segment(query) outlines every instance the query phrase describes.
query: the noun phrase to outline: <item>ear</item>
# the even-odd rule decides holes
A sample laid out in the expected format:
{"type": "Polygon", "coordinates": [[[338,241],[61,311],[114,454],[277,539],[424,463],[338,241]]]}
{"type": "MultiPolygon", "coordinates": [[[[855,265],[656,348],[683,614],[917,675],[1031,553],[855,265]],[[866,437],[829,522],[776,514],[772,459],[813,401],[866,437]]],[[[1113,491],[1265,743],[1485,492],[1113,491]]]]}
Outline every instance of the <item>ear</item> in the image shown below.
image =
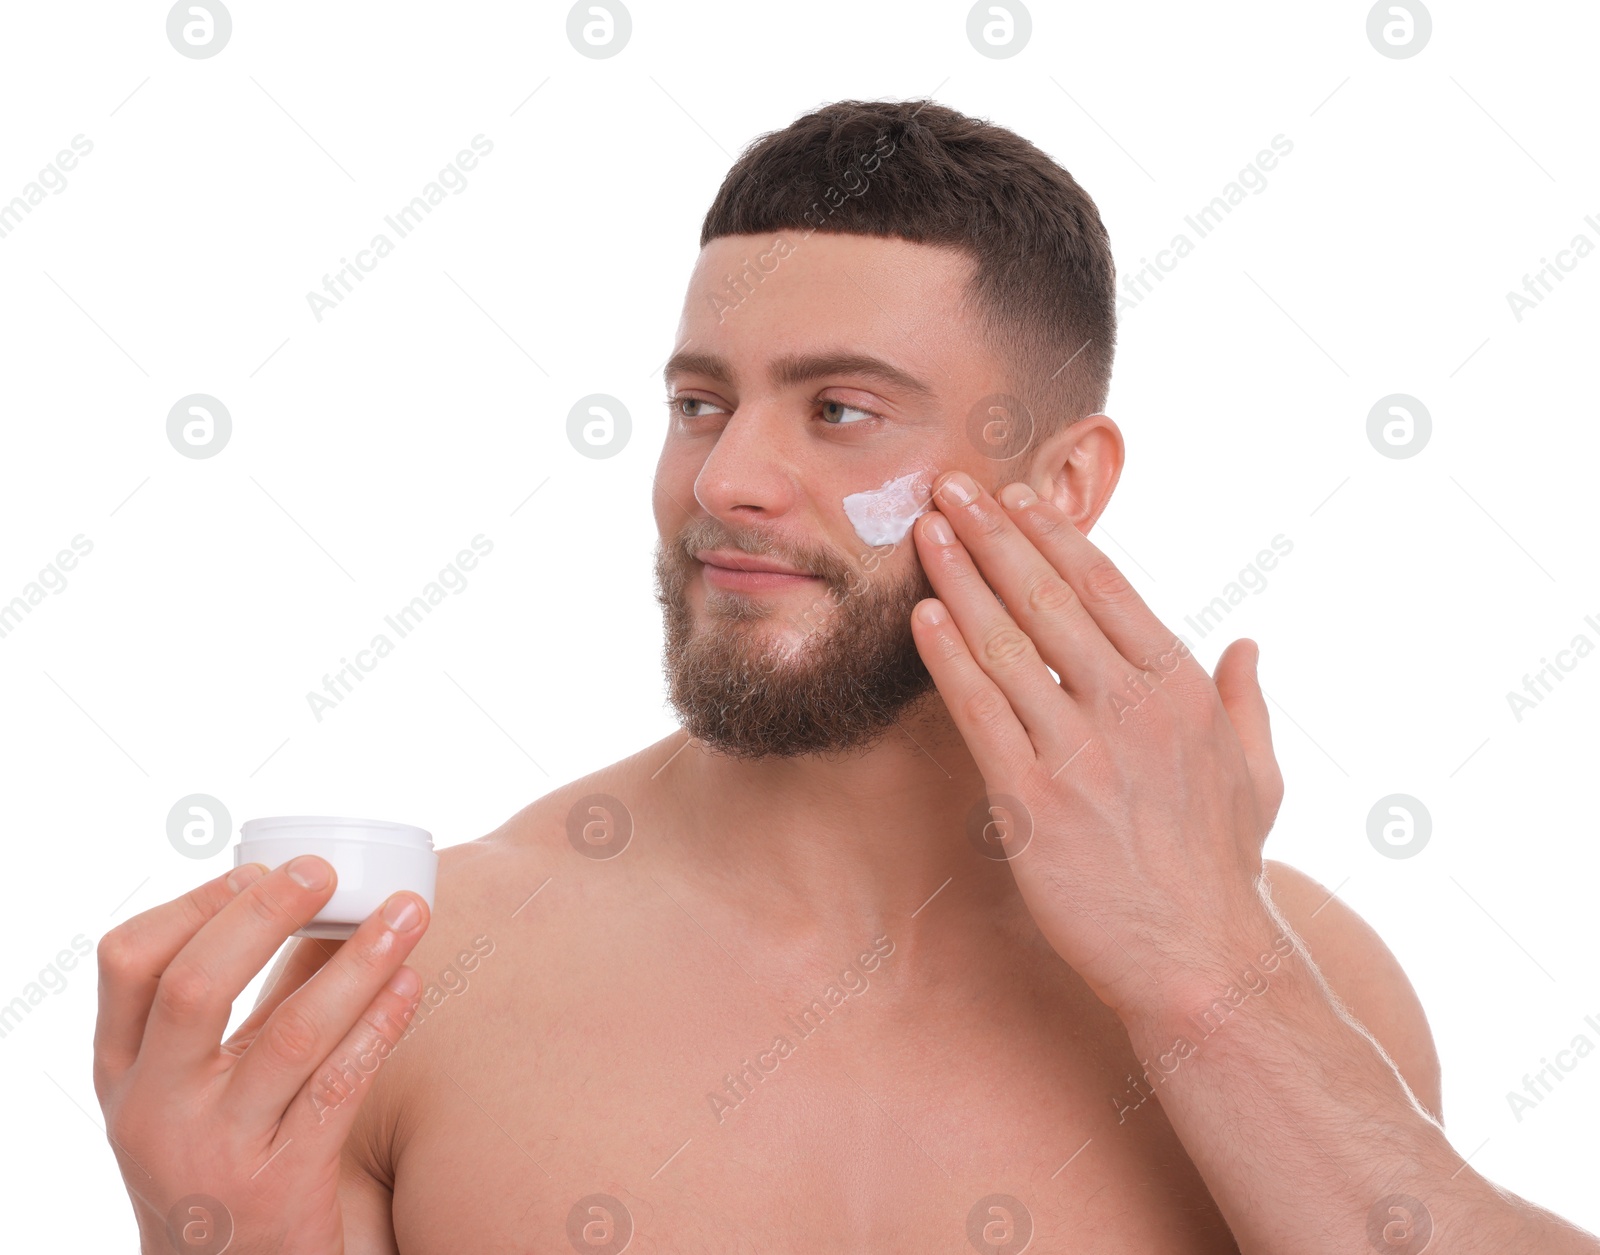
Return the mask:
{"type": "Polygon", "coordinates": [[[1081,532],[1087,533],[1106,507],[1118,481],[1125,458],[1125,444],[1118,425],[1106,414],[1093,414],[1078,419],[1045,440],[1032,452],[1026,479],[1035,492],[1068,515],[1081,532]]]}

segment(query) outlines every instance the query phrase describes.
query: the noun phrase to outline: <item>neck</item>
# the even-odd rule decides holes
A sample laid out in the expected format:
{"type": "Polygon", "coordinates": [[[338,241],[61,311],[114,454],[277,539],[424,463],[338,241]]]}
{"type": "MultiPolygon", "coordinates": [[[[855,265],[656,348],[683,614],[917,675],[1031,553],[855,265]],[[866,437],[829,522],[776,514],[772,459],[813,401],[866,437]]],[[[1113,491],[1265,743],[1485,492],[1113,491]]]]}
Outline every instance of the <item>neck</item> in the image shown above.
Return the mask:
{"type": "Polygon", "coordinates": [[[678,852],[692,867],[696,879],[731,900],[749,904],[777,930],[787,933],[870,932],[891,927],[902,935],[928,927],[949,928],[953,912],[992,912],[1018,895],[1006,864],[982,856],[969,839],[969,817],[985,798],[983,778],[937,693],[912,708],[872,749],[848,754],[748,760],[720,755],[677,734],[664,743],[683,748],[661,774],[685,838],[678,852]]]}

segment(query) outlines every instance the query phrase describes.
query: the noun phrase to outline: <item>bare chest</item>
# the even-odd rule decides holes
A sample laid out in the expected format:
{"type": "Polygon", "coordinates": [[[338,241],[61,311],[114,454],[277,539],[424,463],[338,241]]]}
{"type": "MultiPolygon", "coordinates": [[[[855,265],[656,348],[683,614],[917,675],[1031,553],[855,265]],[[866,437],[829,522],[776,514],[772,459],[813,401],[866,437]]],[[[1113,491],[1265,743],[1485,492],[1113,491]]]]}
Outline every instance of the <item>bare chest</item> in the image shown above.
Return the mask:
{"type": "Polygon", "coordinates": [[[486,1252],[976,1251],[1230,1252],[1236,1249],[1113,1016],[1102,1006],[1034,979],[988,986],[910,987],[890,950],[865,970],[869,944],[837,973],[778,981],[748,956],[662,953],[644,962],[573,959],[554,994],[523,998],[534,975],[515,958],[487,962],[471,984],[423,1022],[399,1078],[403,1095],[395,1135],[394,1222],[404,1255],[486,1252]]]}

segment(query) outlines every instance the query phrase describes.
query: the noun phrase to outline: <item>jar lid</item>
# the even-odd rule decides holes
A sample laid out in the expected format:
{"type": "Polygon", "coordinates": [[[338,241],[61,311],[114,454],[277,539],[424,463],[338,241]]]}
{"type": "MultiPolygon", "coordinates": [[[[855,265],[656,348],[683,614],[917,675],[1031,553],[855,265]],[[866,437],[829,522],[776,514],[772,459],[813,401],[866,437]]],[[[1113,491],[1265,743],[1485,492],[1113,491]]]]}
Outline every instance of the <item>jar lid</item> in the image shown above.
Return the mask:
{"type": "Polygon", "coordinates": [[[245,820],[240,826],[240,844],[269,839],[352,840],[432,850],[432,834],[416,826],[383,820],[330,816],[278,816],[245,820]]]}

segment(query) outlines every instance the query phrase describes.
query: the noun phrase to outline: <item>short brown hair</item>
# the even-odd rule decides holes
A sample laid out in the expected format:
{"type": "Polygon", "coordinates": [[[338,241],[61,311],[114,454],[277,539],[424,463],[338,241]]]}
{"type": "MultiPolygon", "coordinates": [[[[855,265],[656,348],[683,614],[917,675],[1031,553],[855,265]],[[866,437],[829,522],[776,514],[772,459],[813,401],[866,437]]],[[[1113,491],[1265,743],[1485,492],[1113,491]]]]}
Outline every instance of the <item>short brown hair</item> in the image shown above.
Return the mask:
{"type": "Polygon", "coordinates": [[[968,291],[991,348],[1017,373],[1009,392],[1027,404],[1033,420],[1022,439],[991,454],[1012,457],[1039,439],[1103,408],[1110,380],[1116,329],[1115,271],[1108,238],[1095,204],[1070,173],[1031,142],[1002,127],[924,99],[883,102],[844,100],[826,105],[752,141],[729,170],[703,222],[700,245],[725,235],[811,230],[894,237],[963,249],[976,262],[968,291]]]}

